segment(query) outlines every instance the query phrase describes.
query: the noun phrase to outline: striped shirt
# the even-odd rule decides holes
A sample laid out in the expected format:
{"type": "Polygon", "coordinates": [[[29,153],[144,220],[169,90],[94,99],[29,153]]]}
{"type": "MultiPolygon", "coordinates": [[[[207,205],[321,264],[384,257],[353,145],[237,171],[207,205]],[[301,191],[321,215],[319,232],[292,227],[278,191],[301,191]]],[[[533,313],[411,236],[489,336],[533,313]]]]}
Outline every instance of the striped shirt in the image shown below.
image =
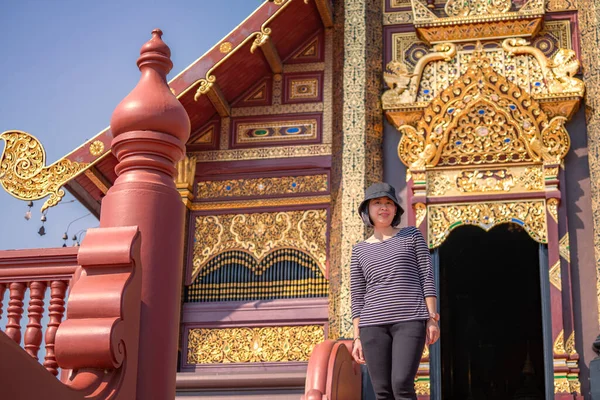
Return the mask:
{"type": "Polygon", "coordinates": [[[351,262],[351,303],[352,319],[360,317],[359,326],[382,325],[405,321],[430,318],[424,297],[432,296],[437,297],[430,253],[426,243],[420,231],[414,227],[407,227],[402,229],[394,236],[382,242],[375,243],[361,242],[353,246],[351,262]]]}

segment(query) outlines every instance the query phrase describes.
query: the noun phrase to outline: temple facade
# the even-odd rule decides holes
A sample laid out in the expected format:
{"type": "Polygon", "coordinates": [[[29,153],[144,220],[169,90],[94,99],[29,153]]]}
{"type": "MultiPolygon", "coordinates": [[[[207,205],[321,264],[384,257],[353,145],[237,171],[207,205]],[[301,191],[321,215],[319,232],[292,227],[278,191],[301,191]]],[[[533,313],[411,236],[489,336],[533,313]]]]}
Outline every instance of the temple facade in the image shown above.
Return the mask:
{"type": "MultiPolygon", "coordinates": [[[[266,2],[197,61],[166,83],[170,53],[158,30],[142,50],[140,83],[115,111],[110,127],[47,167],[42,143],[29,133],[9,130],[0,135],[6,144],[0,160],[0,183],[11,195],[26,201],[43,199],[42,211],[59,203],[66,189],[100,219],[100,227],[79,250],[0,252],[0,307],[4,291],[9,292],[9,327],[0,327],[14,342],[22,343],[13,318],[23,313],[23,293],[43,302],[46,288],[52,288],[57,341],[76,340],[77,325],[55,305],[83,302],[75,293],[98,290],[90,282],[103,239],[115,245],[117,237],[140,253],[116,264],[142,269],[137,304],[114,318],[140,314],[126,325],[140,330],[133,355],[138,367],[119,378],[137,382],[137,398],[176,390],[178,398],[237,399],[371,399],[366,371],[354,366],[347,351],[351,337],[349,268],[352,246],[369,235],[356,210],[368,185],[383,180],[395,186],[406,212],[402,225],[419,227],[432,251],[441,319],[441,340],[424,351],[415,384],[420,399],[590,399],[589,364],[595,356],[591,346],[600,332],[600,7],[593,0],[272,0],[266,2]],[[23,274],[12,267],[33,258],[41,272],[23,274]],[[161,382],[157,392],[140,383],[142,378],[161,382]],[[155,351],[158,336],[165,340],[164,355],[155,351]],[[145,108],[137,113],[129,107],[137,98],[145,108]],[[158,71],[154,82],[143,69],[158,71]],[[67,287],[81,287],[65,298],[67,287]],[[149,211],[136,210],[136,204],[146,204],[149,211]]],[[[47,361],[54,375],[86,366],[68,355],[47,361]]],[[[111,369],[109,361],[94,367],[111,369]]]]}

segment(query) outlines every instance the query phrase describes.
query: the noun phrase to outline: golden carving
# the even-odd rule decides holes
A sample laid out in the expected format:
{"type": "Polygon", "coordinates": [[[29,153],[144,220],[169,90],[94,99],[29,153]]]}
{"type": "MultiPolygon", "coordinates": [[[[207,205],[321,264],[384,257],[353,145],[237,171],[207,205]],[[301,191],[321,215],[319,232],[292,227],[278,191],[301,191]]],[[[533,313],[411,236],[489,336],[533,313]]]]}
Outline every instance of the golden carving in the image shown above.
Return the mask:
{"type": "Polygon", "coordinates": [[[352,337],[349,283],[349,264],[353,245],[365,238],[366,230],[356,210],[364,194],[364,190],[373,182],[381,181],[383,174],[382,151],[382,140],[383,136],[381,103],[382,67],[382,15],[383,1],[367,2],[361,0],[334,1],[336,20],[343,24],[344,35],[334,35],[333,51],[336,75],[333,82],[333,93],[343,95],[334,105],[333,129],[335,133],[333,143],[335,156],[332,163],[332,193],[330,255],[329,338],[352,337]]]}
{"type": "Polygon", "coordinates": [[[275,147],[241,149],[205,151],[189,153],[196,156],[198,162],[226,161],[243,160],[253,160],[266,159],[285,158],[315,156],[326,155],[331,155],[331,144],[317,144],[313,145],[303,145],[275,147]]]}
{"type": "Polygon", "coordinates": [[[425,41],[429,43],[436,43],[450,41],[456,41],[505,38],[515,36],[530,36],[538,32],[542,24],[542,18],[533,19],[512,19],[494,22],[494,23],[476,21],[468,24],[444,24],[443,20],[452,18],[444,18],[441,23],[417,27],[417,31],[420,37],[425,41]]]}
{"type": "Polygon", "coordinates": [[[530,54],[536,58],[541,68],[550,93],[562,94],[565,93],[572,93],[578,96],[583,96],[584,86],[582,81],[573,76],[578,72],[580,65],[574,50],[562,48],[558,50],[550,60],[538,49],[529,45],[529,42],[523,39],[505,39],[502,44],[503,49],[510,55],[517,54],[530,54]]]}
{"type": "Polygon", "coordinates": [[[450,175],[442,171],[433,171],[427,174],[427,196],[442,196],[446,194],[453,186],[450,175]]]}
{"type": "Polygon", "coordinates": [[[89,149],[90,154],[94,156],[98,156],[102,154],[104,151],[105,146],[103,142],[99,140],[96,140],[90,144],[89,149]]]}
{"type": "Polygon", "coordinates": [[[433,205],[428,205],[428,233],[429,247],[434,248],[442,244],[453,229],[462,225],[471,225],[478,226],[487,231],[496,225],[513,222],[522,226],[533,239],[541,243],[547,243],[546,217],[544,200],[530,200],[532,201],[508,202],[497,202],[433,205]]]}
{"type": "Polygon", "coordinates": [[[273,195],[326,192],[328,191],[328,178],[326,174],[314,175],[261,178],[239,179],[220,181],[208,181],[198,182],[197,187],[197,196],[204,199],[224,197],[237,197],[254,196],[273,195]]]}
{"type": "Polygon", "coordinates": [[[322,71],[325,69],[325,62],[316,62],[314,63],[308,63],[288,64],[284,65],[283,70],[284,73],[307,72],[322,71]]]}
{"type": "Polygon", "coordinates": [[[547,0],[546,3],[546,8],[545,8],[547,12],[554,12],[572,10],[577,10],[577,5],[576,0],[547,0]]]}
{"type": "Polygon", "coordinates": [[[421,203],[417,203],[414,205],[416,220],[416,227],[419,227],[425,219],[427,213],[427,209],[425,204],[421,203]]]}
{"type": "Polygon", "coordinates": [[[290,99],[317,99],[319,96],[319,81],[316,77],[311,79],[294,79],[290,80],[290,99]]]}
{"type": "Polygon", "coordinates": [[[466,1],[462,0],[448,0],[444,9],[447,15],[453,17],[461,17],[477,15],[482,16],[493,14],[504,13],[510,10],[512,4],[512,0],[497,0],[493,1],[483,0],[470,0],[466,1]]]}
{"type": "Polygon", "coordinates": [[[563,375],[555,375],[554,378],[554,392],[557,393],[569,393],[570,387],[570,385],[568,379],[563,375]]]}
{"type": "Polygon", "coordinates": [[[41,212],[59,203],[65,193],[62,188],[68,181],[81,173],[90,163],[78,162],[63,158],[49,166],[45,166],[46,155],[43,146],[34,136],[22,131],[6,131],[0,135],[0,139],[5,140],[5,147],[0,159],[0,182],[6,191],[13,196],[22,200],[38,200],[50,195],[41,208],[41,212]]]}
{"type": "Polygon", "coordinates": [[[327,222],[327,211],[323,209],[315,210],[262,213],[197,216],[195,222],[195,228],[193,256],[193,276],[197,275],[211,258],[224,251],[233,250],[246,251],[260,262],[266,255],[277,249],[286,248],[294,248],[305,252],[313,257],[324,273],[327,256],[326,242],[327,222]]]}
{"type": "Polygon", "coordinates": [[[195,202],[189,206],[192,211],[210,211],[227,210],[244,209],[262,207],[279,207],[296,206],[300,205],[305,206],[329,204],[331,200],[329,195],[323,195],[319,196],[274,198],[262,198],[247,200],[239,200],[225,201],[221,200],[213,202],[195,202]]]}
{"type": "Polygon", "coordinates": [[[549,121],[544,113],[540,111],[538,103],[524,90],[506,80],[503,76],[496,73],[490,65],[490,61],[479,48],[472,56],[468,64],[466,73],[437,95],[425,109],[424,116],[418,123],[416,128],[408,125],[400,126],[399,130],[402,134],[398,148],[398,155],[404,163],[414,169],[419,169],[441,165],[455,165],[541,161],[548,163],[557,163],[565,156],[570,144],[568,134],[564,128],[565,117],[556,117],[549,121]]]}
{"type": "Polygon", "coordinates": [[[561,269],[560,260],[559,260],[550,268],[549,273],[549,277],[550,283],[560,291],[562,291],[561,269]]]}
{"type": "Polygon", "coordinates": [[[229,53],[232,49],[232,44],[229,42],[223,42],[219,47],[219,51],[224,54],[225,54],[229,53]]]}
{"type": "Polygon", "coordinates": [[[413,21],[413,15],[412,11],[398,11],[400,12],[384,13],[383,18],[383,25],[392,25],[410,23],[413,21]]]}
{"type": "Polygon", "coordinates": [[[404,62],[397,60],[390,61],[387,66],[388,71],[384,72],[384,80],[389,88],[382,96],[382,105],[384,109],[393,109],[403,104],[412,103],[416,101],[417,94],[423,71],[426,65],[434,61],[441,60],[450,61],[456,54],[456,46],[451,43],[445,43],[443,44],[436,44],[433,48],[434,52],[425,55],[420,58],[415,67],[413,74],[409,72],[404,62]]]}
{"type": "Polygon", "coordinates": [[[577,352],[575,346],[575,333],[576,332],[572,331],[567,340],[565,344],[565,349],[567,353],[571,356],[577,354],[577,352]]]}
{"type": "Polygon", "coordinates": [[[554,342],[553,349],[554,354],[557,355],[563,355],[567,354],[565,349],[564,340],[564,330],[561,330],[558,335],[554,342]]]}
{"type": "Polygon", "coordinates": [[[544,182],[543,169],[541,165],[533,165],[529,166],[520,166],[503,168],[483,169],[445,170],[434,170],[427,172],[427,196],[452,196],[461,195],[469,193],[490,193],[521,192],[540,191],[544,190],[544,182]]]}
{"type": "Polygon", "coordinates": [[[312,113],[323,112],[324,106],[322,102],[307,103],[281,104],[281,82],[274,79],[273,82],[273,106],[267,106],[246,107],[232,108],[232,116],[235,117],[261,115],[290,114],[303,113],[312,113]]]}
{"type": "Polygon", "coordinates": [[[324,328],[320,325],[306,325],[302,326],[285,326],[253,328],[249,327],[237,328],[207,328],[189,329],[188,334],[188,347],[187,364],[196,364],[237,363],[266,362],[275,362],[308,361],[314,347],[316,345],[324,340],[324,328]]]}
{"type": "Polygon", "coordinates": [[[466,193],[471,192],[483,192],[502,191],[507,192],[515,187],[515,180],[513,175],[505,169],[499,169],[495,170],[464,170],[459,173],[456,182],[459,190],[466,193]]]}
{"type": "Polygon", "coordinates": [[[581,395],[581,385],[579,380],[577,376],[573,379],[570,379],[568,380],[569,384],[569,392],[571,393],[575,393],[579,395],[581,395]]]}
{"type": "Polygon", "coordinates": [[[570,252],[569,237],[569,233],[567,232],[561,239],[559,242],[559,251],[561,256],[568,262],[570,262],[570,252]]]}
{"type": "Polygon", "coordinates": [[[547,207],[548,211],[555,223],[558,223],[558,210],[559,200],[555,198],[552,198],[547,200],[547,207]]]}
{"type": "Polygon", "coordinates": [[[425,380],[416,380],[415,383],[415,390],[417,395],[429,396],[430,394],[430,383],[429,379],[425,380]]]}
{"type": "Polygon", "coordinates": [[[316,139],[318,134],[318,124],[316,119],[304,119],[302,120],[290,120],[271,122],[261,122],[239,123],[236,128],[236,139],[238,143],[273,142],[284,141],[307,140],[316,139]],[[293,134],[290,130],[294,130],[293,134]]]}

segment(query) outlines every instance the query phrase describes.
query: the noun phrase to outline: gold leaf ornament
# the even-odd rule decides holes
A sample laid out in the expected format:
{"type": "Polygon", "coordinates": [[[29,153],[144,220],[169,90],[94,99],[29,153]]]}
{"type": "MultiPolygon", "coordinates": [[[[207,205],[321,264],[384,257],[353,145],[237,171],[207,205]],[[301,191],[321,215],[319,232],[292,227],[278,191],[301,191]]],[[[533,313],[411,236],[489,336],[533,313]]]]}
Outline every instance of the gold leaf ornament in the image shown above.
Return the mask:
{"type": "Polygon", "coordinates": [[[0,160],[0,182],[6,191],[14,197],[23,200],[38,200],[50,195],[41,208],[42,211],[59,203],[65,193],[62,187],[71,179],[80,173],[87,167],[89,163],[82,163],[63,158],[49,166],[45,166],[45,150],[37,138],[23,131],[5,131],[0,137],[6,144],[0,160]]]}

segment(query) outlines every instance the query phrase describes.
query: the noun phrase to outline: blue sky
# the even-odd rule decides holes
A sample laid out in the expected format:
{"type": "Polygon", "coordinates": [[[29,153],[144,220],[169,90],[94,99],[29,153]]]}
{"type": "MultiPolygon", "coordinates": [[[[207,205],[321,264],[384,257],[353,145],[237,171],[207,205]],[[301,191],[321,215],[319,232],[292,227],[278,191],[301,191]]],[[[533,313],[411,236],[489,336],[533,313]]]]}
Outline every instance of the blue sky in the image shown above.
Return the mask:
{"type": "MultiPolygon", "coordinates": [[[[45,147],[48,165],[66,154],[108,126],[112,111],[137,83],[140,74],[135,64],[141,47],[150,37],[150,33],[156,26],[164,31],[163,39],[171,48],[174,67],[168,78],[173,77],[218,42],[260,5],[263,0],[186,0],[160,1],[118,0],[96,1],[66,0],[21,0],[17,2],[2,2],[0,9],[0,115],[0,133],[12,129],[23,130],[37,137],[45,147]]],[[[83,217],[71,224],[68,232],[70,237],[81,230],[98,225],[98,221],[82,206],[67,194],[62,204],[49,210],[46,223],[46,236],[40,237],[37,233],[40,226],[40,208],[44,200],[36,201],[29,221],[25,221],[26,203],[13,198],[0,187],[0,249],[58,247],[63,244],[61,237],[71,221],[83,217]]]]}

